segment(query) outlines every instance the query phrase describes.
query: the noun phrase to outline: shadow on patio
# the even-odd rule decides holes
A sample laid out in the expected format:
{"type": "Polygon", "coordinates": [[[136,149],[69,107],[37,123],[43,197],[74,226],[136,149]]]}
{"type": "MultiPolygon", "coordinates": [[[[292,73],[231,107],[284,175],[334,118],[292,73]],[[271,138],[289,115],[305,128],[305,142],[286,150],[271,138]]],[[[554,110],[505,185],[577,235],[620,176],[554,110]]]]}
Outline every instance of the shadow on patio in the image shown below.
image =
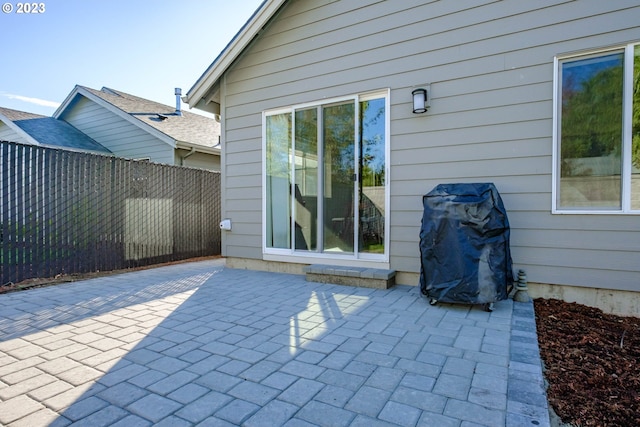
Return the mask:
{"type": "MultiPolygon", "coordinates": [[[[169,280],[148,282],[149,270],[124,273],[100,278],[55,285],[57,291],[51,292],[48,287],[29,290],[29,294],[22,292],[13,292],[4,296],[3,312],[0,318],[0,339],[7,340],[40,332],[63,325],[78,322],[84,319],[104,314],[116,309],[149,302],[187,291],[195,289],[215,273],[214,271],[194,275],[187,271],[176,275],[169,280]],[[137,277],[145,277],[138,287],[137,277]]],[[[162,279],[162,268],[154,270],[158,279],[162,279]]]]}
{"type": "MultiPolygon", "coordinates": [[[[139,328],[125,337],[117,330],[106,332],[105,337],[86,343],[87,347],[101,351],[77,361],[80,366],[57,375],[75,386],[67,394],[54,397],[45,404],[62,414],[52,425],[64,425],[73,421],[85,425],[144,425],[164,422],[168,425],[195,424],[205,420],[239,425],[251,418],[250,425],[279,425],[294,415],[325,384],[315,379],[332,372],[324,381],[335,383],[324,392],[327,399],[346,399],[345,392],[351,397],[378,365],[353,360],[364,347],[365,325],[371,331],[385,329],[396,316],[360,317],[372,290],[308,283],[300,276],[215,268],[189,276],[182,274],[174,280],[145,284],[141,291],[130,293],[120,292],[113,298],[105,297],[93,298],[95,320],[125,328],[139,328]],[[350,363],[357,373],[339,372],[350,363]],[[344,327],[342,335],[329,335],[339,327],[344,327]],[[149,318],[152,311],[156,316],[156,324],[149,318]],[[129,341],[129,337],[139,337],[139,341],[129,341]],[[122,322],[123,317],[137,322],[122,322]]],[[[372,352],[371,356],[378,360],[387,356],[389,366],[395,362],[396,356],[372,352]]],[[[345,410],[339,418],[350,421],[354,416],[345,410]]],[[[390,336],[388,353],[397,339],[390,336]]],[[[322,423],[321,412],[312,416],[322,423]]],[[[99,329],[85,333],[100,335],[99,329]]]]}
{"type": "MultiPolygon", "coordinates": [[[[513,301],[498,302],[493,313],[465,305],[430,306],[417,287],[403,286],[380,290],[306,282],[304,276],[223,268],[223,259],[172,266],[6,295],[0,299],[4,306],[0,318],[0,424],[65,426],[230,425],[262,426],[283,425],[289,421],[333,426],[418,425],[458,425],[463,420],[499,426],[510,420],[507,405],[513,301]]],[[[538,422],[545,410],[530,405],[516,407],[513,419],[538,422]]],[[[538,387],[542,374],[534,371],[537,359],[523,366],[518,379],[538,387]]]]}

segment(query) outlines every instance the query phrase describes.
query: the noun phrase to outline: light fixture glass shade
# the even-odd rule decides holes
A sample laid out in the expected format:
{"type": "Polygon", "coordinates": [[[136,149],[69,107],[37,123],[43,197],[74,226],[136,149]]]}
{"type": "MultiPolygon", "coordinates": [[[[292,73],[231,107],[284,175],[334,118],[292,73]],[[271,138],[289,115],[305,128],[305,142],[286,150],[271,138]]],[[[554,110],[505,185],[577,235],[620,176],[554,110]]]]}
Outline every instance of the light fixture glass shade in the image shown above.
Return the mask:
{"type": "Polygon", "coordinates": [[[428,108],[427,107],[427,93],[426,89],[420,88],[412,91],[413,101],[413,113],[417,114],[426,112],[428,108]]]}

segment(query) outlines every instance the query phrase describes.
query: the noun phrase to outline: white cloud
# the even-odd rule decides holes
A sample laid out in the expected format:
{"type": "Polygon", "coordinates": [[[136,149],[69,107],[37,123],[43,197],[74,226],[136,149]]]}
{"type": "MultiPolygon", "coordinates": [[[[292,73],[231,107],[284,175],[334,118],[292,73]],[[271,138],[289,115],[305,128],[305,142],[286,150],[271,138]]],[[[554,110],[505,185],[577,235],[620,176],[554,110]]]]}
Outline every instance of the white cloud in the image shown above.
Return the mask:
{"type": "Polygon", "coordinates": [[[25,102],[42,106],[47,107],[57,108],[60,104],[59,102],[45,100],[37,98],[28,97],[20,95],[10,94],[1,94],[9,99],[13,99],[25,102]]]}

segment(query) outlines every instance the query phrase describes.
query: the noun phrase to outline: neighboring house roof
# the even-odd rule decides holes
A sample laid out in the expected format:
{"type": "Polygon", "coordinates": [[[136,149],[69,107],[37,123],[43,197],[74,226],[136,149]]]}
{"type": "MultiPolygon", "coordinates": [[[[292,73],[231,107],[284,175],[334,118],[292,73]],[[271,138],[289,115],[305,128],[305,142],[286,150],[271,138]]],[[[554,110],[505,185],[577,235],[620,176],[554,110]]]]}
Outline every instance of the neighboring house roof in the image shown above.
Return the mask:
{"type": "Polygon", "coordinates": [[[72,107],[78,96],[83,96],[116,114],[138,127],[154,135],[175,148],[184,148],[212,154],[219,154],[220,150],[218,146],[220,131],[220,123],[214,119],[182,110],[180,115],[176,114],[176,108],[152,101],[120,91],[104,87],[99,90],[77,85],[60,106],[54,114],[55,119],[63,116],[66,110],[72,107]]]}
{"type": "Polygon", "coordinates": [[[265,0],[259,7],[193,86],[188,92],[186,96],[186,102],[190,105],[196,108],[215,113],[220,114],[219,105],[220,102],[219,97],[218,82],[221,76],[259,33],[262,29],[277,12],[287,0],[265,0]]]}
{"type": "Polygon", "coordinates": [[[54,118],[6,108],[0,107],[0,121],[4,122],[7,126],[30,143],[34,145],[41,145],[68,149],[76,151],[86,151],[95,152],[103,154],[113,154],[109,150],[94,140],[71,125],[63,121],[54,118]]]}

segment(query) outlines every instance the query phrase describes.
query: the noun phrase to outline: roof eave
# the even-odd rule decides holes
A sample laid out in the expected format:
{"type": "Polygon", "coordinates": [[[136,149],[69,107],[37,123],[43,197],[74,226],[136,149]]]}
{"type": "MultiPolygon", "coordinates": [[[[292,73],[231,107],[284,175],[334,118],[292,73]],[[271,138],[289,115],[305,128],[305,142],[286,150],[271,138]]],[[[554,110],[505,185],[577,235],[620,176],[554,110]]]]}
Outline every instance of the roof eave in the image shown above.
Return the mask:
{"type": "Polygon", "coordinates": [[[84,96],[86,98],[105,108],[128,122],[152,135],[171,146],[172,148],[176,149],[176,140],[170,136],[160,131],[138,119],[125,111],[103,99],[95,95],[81,86],[76,85],[72,91],[63,102],[54,114],[54,118],[59,119],[63,113],[71,104],[76,95],[84,96]]]}
{"type": "Polygon", "coordinates": [[[80,87],[79,85],[75,85],[73,89],[67,96],[64,101],[60,104],[53,114],[52,117],[56,119],[59,119],[62,114],[68,107],[78,92],[78,90],[80,87]]]}
{"type": "Polygon", "coordinates": [[[198,109],[199,102],[204,99],[211,87],[215,85],[224,73],[258,34],[271,18],[287,0],[265,0],[203,74],[186,94],[186,102],[198,109]]]}
{"type": "Polygon", "coordinates": [[[0,113],[0,120],[17,134],[22,137],[32,145],[39,146],[43,145],[24,130],[21,128],[10,119],[3,114],[0,113]]]}

